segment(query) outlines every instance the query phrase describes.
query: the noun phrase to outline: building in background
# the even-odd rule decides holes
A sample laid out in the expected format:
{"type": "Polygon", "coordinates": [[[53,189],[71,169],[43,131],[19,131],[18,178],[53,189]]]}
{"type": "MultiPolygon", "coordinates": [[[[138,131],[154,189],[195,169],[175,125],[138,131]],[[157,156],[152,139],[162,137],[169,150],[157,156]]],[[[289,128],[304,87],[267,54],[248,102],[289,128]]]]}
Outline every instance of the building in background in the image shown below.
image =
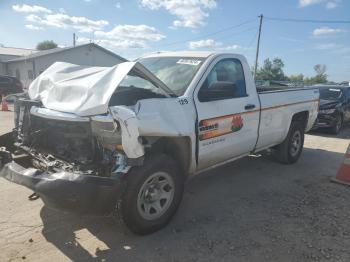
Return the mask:
{"type": "Polygon", "coordinates": [[[5,75],[14,76],[22,82],[24,88],[28,88],[30,84],[39,74],[45,70],[55,62],[66,62],[80,65],[95,66],[112,66],[127,61],[127,60],[116,54],[94,43],[87,44],[70,47],[52,49],[41,51],[27,49],[13,48],[0,48],[0,74],[5,75]]]}
{"type": "Polygon", "coordinates": [[[7,61],[25,56],[27,56],[35,53],[39,51],[32,49],[17,48],[11,47],[0,47],[0,75],[5,75],[7,74],[6,67],[6,61],[7,61]]]}

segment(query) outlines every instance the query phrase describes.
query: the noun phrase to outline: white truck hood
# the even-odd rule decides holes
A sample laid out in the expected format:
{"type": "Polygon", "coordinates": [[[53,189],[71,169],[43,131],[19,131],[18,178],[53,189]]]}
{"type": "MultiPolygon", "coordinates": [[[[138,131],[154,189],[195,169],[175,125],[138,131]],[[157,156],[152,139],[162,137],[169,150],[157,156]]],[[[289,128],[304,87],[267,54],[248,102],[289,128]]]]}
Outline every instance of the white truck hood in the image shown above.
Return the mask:
{"type": "Polygon", "coordinates": [[[63,62],[57,62],[52,65],[31,83],[28,91],[29,97],[33,100],[40,100],[46,108],[62,112],[71,113],[81,116],[85,116],[103,114],[108,112],[108,106],[110,98],[117,87],[128,73],[132,70],[149,80],[164,91],[169,93],[169,89],[163,83],[140,64],[136,62],[127,62],[121,63],[112,67],[93,67],[77,65],[63,62]]]}

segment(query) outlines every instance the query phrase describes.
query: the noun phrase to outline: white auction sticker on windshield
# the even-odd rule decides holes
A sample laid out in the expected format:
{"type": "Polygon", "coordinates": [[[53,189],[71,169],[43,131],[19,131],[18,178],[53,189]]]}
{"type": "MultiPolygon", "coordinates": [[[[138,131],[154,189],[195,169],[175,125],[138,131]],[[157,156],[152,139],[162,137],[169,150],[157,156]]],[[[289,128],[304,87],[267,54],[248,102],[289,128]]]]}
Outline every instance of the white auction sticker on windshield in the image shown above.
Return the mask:
{"type": "Polygon", "coordinates": [[[192,65],[196,66],[200,64],[201,62],[200,60],[188,59],[179,59],[177,62],[177,64],[183,64],[192,65]]]}

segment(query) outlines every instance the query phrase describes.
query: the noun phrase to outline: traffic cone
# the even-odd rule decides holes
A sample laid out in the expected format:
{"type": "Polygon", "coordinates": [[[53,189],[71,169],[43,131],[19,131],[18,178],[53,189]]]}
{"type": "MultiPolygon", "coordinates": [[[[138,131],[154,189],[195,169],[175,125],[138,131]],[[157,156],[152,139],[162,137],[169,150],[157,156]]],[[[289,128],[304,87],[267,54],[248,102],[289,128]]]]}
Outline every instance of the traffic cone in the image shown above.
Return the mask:
{"type": "Polygon", "coordinates": [[[2,97],[1,110],[2,111],[9,111],[8,105],[6,100],[5,97],[2,97]]]}
{"type": "Polygon", "coordinates": [[[345,154],[345,156],[342,164],[337,173],[336,177],[331,179],[333,180],[331,181],[338,183],[350,186],[350,143],[345,154]]]}

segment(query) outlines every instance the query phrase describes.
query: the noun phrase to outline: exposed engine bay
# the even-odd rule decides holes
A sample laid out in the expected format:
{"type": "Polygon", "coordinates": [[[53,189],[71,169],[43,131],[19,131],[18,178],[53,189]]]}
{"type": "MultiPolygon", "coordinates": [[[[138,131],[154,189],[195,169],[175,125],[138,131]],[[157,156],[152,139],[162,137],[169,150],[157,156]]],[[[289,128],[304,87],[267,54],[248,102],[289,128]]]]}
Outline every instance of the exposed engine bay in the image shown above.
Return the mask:
{"type": "Polygon", "coordinates": [[[127,163],[127,159],[122,151],[120,129],[118,122],[113,120],[113,118],[102,115],[91,117],[80,117],[69,114],[54,112],[43,107],[39,102],[24,99],[20,99],[16,101],[15,135],[15,145],[17,149],[16,154],[26,154],[30,160],[30,165],[40,170],[48,172],[58,172],[62,171],[101,176],[109,176],[114,172],[126,172],[130,167],[127,163]]]}

